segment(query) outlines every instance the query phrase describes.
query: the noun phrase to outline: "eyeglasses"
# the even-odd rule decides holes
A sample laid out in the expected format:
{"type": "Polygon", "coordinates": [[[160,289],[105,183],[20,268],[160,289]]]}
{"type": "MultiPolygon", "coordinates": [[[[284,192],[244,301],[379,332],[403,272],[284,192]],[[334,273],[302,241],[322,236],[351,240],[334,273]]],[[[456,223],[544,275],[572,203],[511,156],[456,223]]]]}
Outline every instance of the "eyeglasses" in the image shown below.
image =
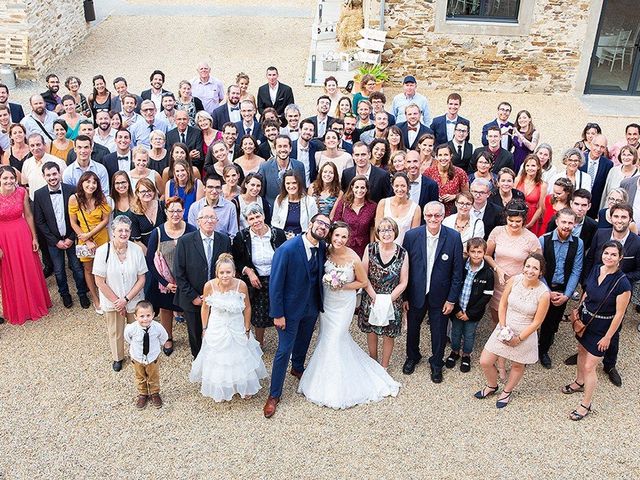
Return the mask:
{"type": "Polygon", "coordinates": [[[155,192],[148,190],[140,190],[136,193],[138,193],[138,195],[147,195],[152,194],[155,192]]]}
{"type": "Polygon", "coordinates": [[[470,190],[470,193],[473,195],[486,195],[490,192],[484,191],[470,190]]]}
{"type": "Polygon", "coordinates": [[[381,234],[391,233],[395,233],[393,229],[389,228],[384,228],[386,229],[378,229],[378,232],[381,234]]]}
{"type": "Polygon", "coordinates": [[[180,210],[174,209],[176,210],[167,210],[167,211],[169,215],[177,214],[181,214],[185,211],[182,209],[178,209],[180,210]]]}
{"type": "Polygon", "coordinates": [[[209,221],[214,222],[212,221],[216,221],[219,219],[215,216],[202,216],[197,218],[199,219],[197,220],[209,221]]]}
{"type": "Polygon", "coordinates": [[[142,112],[153,111],[156,109],[154,108],[145,108],[141,109],[142,112]]]}
{"type": "Polygon", "coordinates": [[[314,223],[318,224],[323,227],[329,229],[331,225],[328,223],[322,220],[318,219],[316,219],[314,223]]]}
{"type": "Polygon", "coordinates": [[[509,108],[501,107],[497,110],[504,112],[511,112],[511,109],[509,108]]]}
{"type": "Polygon", "coordinates": [[[617,198],[610,196],[607,199],[607,201],[612,202],[616,202],[621,203],[622,201],[622,199],[617,198]]]}
{"type": "Polygon", "coordinates": [[[454,131],[459,132],[467,133],[468,130],[467,129],[459,128],[455,128],[454,131]]]}
{"type": "Polygon", "coordinates": [[[463,207],[470,208],[472,205],[472,203],[462,202],[456,202],[456,203],[459,207],[463,207]]]}
{"type": "Polygon", "coordinates": [[[207,185],[205,188],[209,190],[222,190],[222,186],[217,186],[207,185]]]}

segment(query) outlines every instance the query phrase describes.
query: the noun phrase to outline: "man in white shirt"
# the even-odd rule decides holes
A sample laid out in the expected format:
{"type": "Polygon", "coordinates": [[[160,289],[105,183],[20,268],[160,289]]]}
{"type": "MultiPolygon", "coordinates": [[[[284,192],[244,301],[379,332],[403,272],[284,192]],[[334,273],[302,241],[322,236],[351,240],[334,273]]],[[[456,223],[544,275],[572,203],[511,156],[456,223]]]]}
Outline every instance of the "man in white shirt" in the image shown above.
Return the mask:
{"type": "Polygon", "coordinates": [[[211,69],[208,63],[202,62],[197,66],[198,76],[191,81],[193,96],[198,98],[202,101],[205,111],[212,114],[224,98],[224,86],[222,81],[210,75],[211,69]]]}
{"type": "Polygon", "coordinates": [[[416,92],[417,84],[415,77],[411,75],[404,77],[403,84],[403,93],[396,95],[393,100],[392,105],[392,113],[396,119],[396,124],[401,123],[407,120],[405,114],[405,107],[410,104],[415,104],[419,106],[422,113],[421,119],[423,124],[427,126],[431,125],[432,120],[427,99],[422,95],[416,92]]]}
{"type": "Polygon", "coordinates": [[[95,122],[97,126],[97,130],[94,130],[95,134],[93,139],[95,144],[101,145],[108,149],[111,153],[116,150],[116,144],[115,140],[116,130],[111,128],[111,120],[108,112],[104,111],[98,111],[95,116],[95,122]]]}
{"type": "Polygon", "coordinates": [[[59,116],[53,112],[46,110],[44,100],[41,95],[37,94],[30,97],[30,103],[32,110],[29,114],[22,119],[20,123],[25,126],[28,136],[34,133],[38,133],[42,135],[45,140],[49,143],[54,140],[53,123],[59,116]]]}
{"type": "Polygon", "coordinates": [[[155,117],[157,111],[154,103],[150,100],[143,100],[141,107],[143,121],[137,122],[129,128],[131,134],[133,147],[134,146],[142,145],[148,149],[150,148],[150,134],[155,130],[159,130],[166,134],[168,130],[168,125],[163,119],[155,117]]]}
{"type": "Polygon", "coordinates": [[[59,166],[60,172],[64,172],[66,168],[66,163],[57,157],[44,152],[46,147],[43,136],[39,133],[33,133],[28,136],[27,142],[32,156],[24,161],[21,174],[21,182],[24,187],[28,185],[29,195],[30,199],[33,201],[35,191],[43,187],[47,184],[41,167],[48,162],[54,162],[59,166]]]}
{"type": "Polygon", "coordinates": [[[289,104],[285,109],[284,114],[287,121],[287,126],[280,128],[280,134],[287,135],[293,142],[299,139],[300,133],[300,119],[301,115],[300,108],[295,104],[289,104]]]}

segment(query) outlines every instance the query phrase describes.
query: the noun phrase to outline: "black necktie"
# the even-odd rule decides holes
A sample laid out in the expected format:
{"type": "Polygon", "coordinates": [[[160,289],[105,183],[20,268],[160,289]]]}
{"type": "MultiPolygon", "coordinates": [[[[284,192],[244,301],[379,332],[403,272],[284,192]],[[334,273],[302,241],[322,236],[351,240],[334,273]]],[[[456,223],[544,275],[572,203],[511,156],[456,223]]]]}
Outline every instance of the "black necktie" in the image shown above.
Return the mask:
{"type": "Polygon", "coordinates": [[[149,328],[151,327],[146,327],[148,328],[144,329],[145,332],[143,336],[143,356],[147,356],[149,352],[149,346],[150,342],[149,335],[149,328]]]}
{"type": "Polygon", "coordinates": [[[318,247],[312,247],[310,248],[311,252],[311,257],[309,261],[311,263],[313,263],[317,261],[317,259],[318,247]]]}
{"type": "Polygon", "coordinates": [[[181,143],[187,144],[186,143],[185,134],[184,132],[180,134],[181,139],[181,143]]]}
{"type": "Polygon", "coordinates": [[[462,158],[462,146],[460,145],[457,146],[458,156],[461,160],[462,158]]]}
{"type": "Polygon", "coordinates": [[[153,132],[154,128],[154,126],[155,125],[151,124],[149,125],[148,125],[150,132],[153,132]]]}
{"type": "Polygon", "coordinates": [[[246,135],[251,135],[251,130],[252,130],[251,128],[247,128],[245,132],[246,132],[246,135]]]}
{"type": "Polygon", "coordinates": [[[60,190],[56,190],[54,191],[49,191],[50,195],[58,194],[62,194],[62,191],[60,190]]]}

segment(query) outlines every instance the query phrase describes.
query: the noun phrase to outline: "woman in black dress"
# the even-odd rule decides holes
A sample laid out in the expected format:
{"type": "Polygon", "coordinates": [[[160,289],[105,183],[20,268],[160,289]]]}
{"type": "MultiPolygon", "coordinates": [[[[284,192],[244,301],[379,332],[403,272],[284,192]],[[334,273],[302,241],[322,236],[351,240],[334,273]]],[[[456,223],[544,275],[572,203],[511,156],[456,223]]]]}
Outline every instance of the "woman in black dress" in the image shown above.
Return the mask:
{"type": "Polygon", "coordinates": [[[134,203],[131,207],[131,213],[130,217],[132,221],[131,234],[131,240],[141,246],[145,254],[149,237],[153,229],[164,223],[167,219],[166,215],[164,202],[159,200],[158,192],[155,184],[147,178],[141,178],[137,183],[134,191],[135,197],[134,203]]]}
{"type": "Polygon", "coordinates": [[[584,392],[582,400],[578,407],[570,413],[571,420],[581,420],[591,412],[592,397],[597,383],[597,377],[596,368],[609,347],[611,339],[620,327],[631,296],[631,285],[625,274],[620,271],[620,263],[623,257],[623,245],[619,242],[614,240],[607,242],[603,245],[601,263],[595,266],[586,278],[582,300],[583,304],[579,315],[586,328],[581,338],[576,335],[578,343],[577,375],[575,381],[563,387],[562,392],[568,394],[579,392],[584,392]]]}
{"type": "Polygon", "coordinates": [[[232,250],[237,272],[241,273],[243,279],[248,287],[251,306],[251,322],[255,329],[255,337],[263,347],[265,328],[274,326],[273,319],[269,315],[269,281],[271,270],[271,263],[275,250],[287,240],[284,230],[266,225],[263,208],[255,202],[248,205],[242,213],[248,223],[249,227],[243,229],[234,237],[232,250]]]}

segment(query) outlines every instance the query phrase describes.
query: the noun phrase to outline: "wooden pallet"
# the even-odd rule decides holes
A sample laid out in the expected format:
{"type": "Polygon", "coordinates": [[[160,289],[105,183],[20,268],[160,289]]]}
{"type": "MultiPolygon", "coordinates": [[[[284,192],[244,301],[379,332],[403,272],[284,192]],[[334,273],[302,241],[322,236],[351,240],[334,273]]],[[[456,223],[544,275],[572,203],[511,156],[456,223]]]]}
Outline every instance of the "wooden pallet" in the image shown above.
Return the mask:
{"type": "Polygon", "coordinates": [[[0,29],[0,64],[6,64],[16,66],[28,66],[28,51],[29,49],[28,34],[8,31],[0,29]]]}

